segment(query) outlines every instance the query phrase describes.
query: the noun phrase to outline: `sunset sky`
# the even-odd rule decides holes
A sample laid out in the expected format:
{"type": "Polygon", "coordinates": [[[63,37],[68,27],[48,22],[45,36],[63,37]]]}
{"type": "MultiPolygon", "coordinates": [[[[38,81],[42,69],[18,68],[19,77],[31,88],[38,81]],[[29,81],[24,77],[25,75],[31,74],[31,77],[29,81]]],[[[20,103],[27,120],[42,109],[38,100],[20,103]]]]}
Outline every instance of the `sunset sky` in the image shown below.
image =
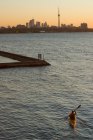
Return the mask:
{"type": "Polygon", "coordinates": [[[88,23],[88,27],[92,27],[93,29],[93,0],[0,0],[0,26],[6,26],[10,25],[11,26],[15,26],[18,24],[24,24],[29,21],[29,20],[33,18],[37,21],[45,22],[45,21],[50,25],[55,25],[59,24],[57,22],[58,6],[60,10],[61,19],[61,23],[64,24],[71,24],[71,23],[75,25],[75,26],[79,26],[80,24],[80,23],[84,22],[88,23]]]}

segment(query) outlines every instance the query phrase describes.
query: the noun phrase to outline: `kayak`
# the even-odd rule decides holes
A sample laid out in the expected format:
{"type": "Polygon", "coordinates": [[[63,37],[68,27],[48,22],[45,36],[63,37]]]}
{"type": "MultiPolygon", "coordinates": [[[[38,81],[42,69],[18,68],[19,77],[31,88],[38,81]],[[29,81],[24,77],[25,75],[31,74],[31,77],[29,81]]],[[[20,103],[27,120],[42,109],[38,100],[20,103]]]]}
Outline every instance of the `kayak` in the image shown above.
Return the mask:
{"type": "Polygon", "coordinates": [[[73,121],[69,116],[69,125],[73,128],[77,127],[76,126],[76,117],[73,121]]]}
{"type": "Polygon", "coordinates": [[[70,112],[68,117],[69,123],[72,128],[75,128],[77,124],[76,115],[76,110],[80,108],[82,106],[80,105],[73,110],[71,111],[73,112],[70,112]]]}

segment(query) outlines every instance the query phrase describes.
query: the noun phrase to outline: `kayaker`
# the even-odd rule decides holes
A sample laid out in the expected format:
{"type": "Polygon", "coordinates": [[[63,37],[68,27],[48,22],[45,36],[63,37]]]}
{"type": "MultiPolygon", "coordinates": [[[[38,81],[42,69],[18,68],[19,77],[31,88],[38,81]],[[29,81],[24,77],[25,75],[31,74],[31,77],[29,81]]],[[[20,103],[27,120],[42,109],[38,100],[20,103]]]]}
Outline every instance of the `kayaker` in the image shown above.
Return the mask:
{"type": "Polygon", "coordinates": [[[69,115],[69,116],[71,120],[75,120],[76,118],[76,111],[72,111],[69,115]]]}

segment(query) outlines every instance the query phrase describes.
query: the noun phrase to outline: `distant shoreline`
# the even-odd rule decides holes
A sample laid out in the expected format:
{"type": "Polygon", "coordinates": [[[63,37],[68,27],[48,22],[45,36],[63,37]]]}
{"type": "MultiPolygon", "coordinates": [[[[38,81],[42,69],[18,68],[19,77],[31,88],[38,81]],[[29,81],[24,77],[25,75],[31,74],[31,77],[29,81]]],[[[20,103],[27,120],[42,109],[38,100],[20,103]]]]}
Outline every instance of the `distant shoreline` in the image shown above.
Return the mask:
{"type": "Polygon", "coordinates": [[[0,27],[0,34],[4,34],[8,33],[6,34],[10,33],[8,34],[15,33],[57,33],[72,32],[93,32],[93,28],[83,28],[85,29],[77,27],[69,28],[60,28],[62,27],[59,28],[55,27],[41,28],[29,28],[23,27],[25,28],[19,28],[15,27],[9,28],[2,27],[1,29],[0,27]]]}

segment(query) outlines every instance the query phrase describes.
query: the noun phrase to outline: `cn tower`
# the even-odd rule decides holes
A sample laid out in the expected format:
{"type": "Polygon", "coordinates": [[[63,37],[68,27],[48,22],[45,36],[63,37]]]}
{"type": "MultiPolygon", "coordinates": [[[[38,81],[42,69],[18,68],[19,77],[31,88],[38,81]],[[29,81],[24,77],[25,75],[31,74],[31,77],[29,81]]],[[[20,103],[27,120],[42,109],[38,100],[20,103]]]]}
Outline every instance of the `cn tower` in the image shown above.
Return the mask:
{"type": "Polygon", "coordinates": [[[58,7],[58,27],[60,27],[60,12],[58,7]]]}

